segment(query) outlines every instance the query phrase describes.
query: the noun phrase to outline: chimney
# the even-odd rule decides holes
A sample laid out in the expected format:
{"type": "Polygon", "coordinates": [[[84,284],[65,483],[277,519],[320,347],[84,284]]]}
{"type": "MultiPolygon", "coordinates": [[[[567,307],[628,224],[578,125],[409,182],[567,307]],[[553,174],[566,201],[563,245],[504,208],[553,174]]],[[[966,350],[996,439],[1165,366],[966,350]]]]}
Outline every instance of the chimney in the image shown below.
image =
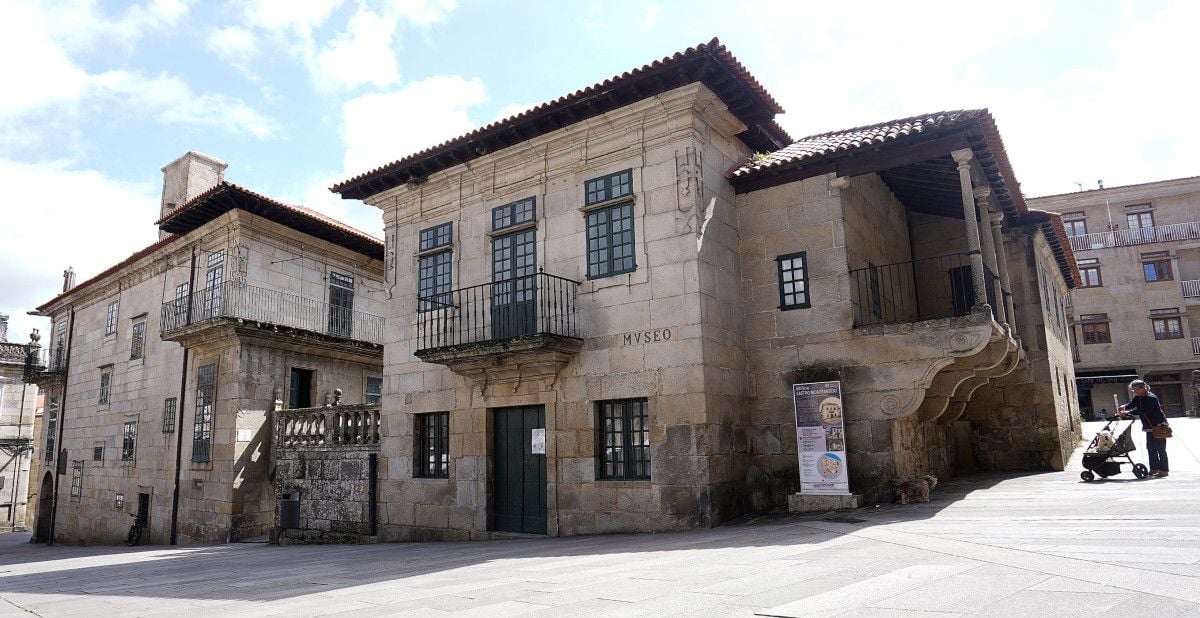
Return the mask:
{"type": "Polygon", "coordinates": [[[68,269],[63,272],[63,287],[62,291],[65,293],[75,287],[76,281],[76,274],[73,267],[68,267],[68,269]]]}
{"type": "Polygon", "coordinates": [[[7,333],[8,327],[9,315],[0,313],[0,342],[7,342],[7,333]]]}
{"type": "MultiPolygon", "coordinates": [[[[227,167],[226,163],[208,155],[194,151],[190,151],[163,167],[163,185],[159,219],[164,217],[190,200],[224,182],[223,173],[227,167]]],[[[169,234],[160,230],[160,239],[169,234]]]]}
{"type": "Polygon", "coordinates": [[[1097,181],[1098,187],[1100,190],[1104,189],[1103,180],[1101,179],[1097,181]]]}

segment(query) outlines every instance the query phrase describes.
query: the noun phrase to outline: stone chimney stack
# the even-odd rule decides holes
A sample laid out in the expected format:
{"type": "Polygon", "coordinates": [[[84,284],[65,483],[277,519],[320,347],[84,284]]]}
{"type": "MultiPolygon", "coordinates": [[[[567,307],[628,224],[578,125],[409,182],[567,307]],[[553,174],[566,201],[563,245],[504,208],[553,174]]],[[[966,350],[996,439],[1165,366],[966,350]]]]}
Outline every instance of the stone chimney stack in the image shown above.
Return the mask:
{"type": "Polygon", "coordinates": [[[63,272],[63,287],[62,292],[66,292],[75,287],[76,281],[76,274],[73,267],[68,267],[68,269],[63,272]]]}
{"type": "Polygon", "coordinates": [[[8,327],[9,315],[0,313],[0,342],[7,342],[7,333],[8,327]]]}
{"type": "MultiPolygon", "coordinates": [[[[190,151],[163,167],[163,186],[159,219],[164,217],[190,200],[221,183],[227,164],[211,156],[195,151],[190,151]]],[[[168,233],[160,230],[159,238],[166,237],[168,233]]]]}

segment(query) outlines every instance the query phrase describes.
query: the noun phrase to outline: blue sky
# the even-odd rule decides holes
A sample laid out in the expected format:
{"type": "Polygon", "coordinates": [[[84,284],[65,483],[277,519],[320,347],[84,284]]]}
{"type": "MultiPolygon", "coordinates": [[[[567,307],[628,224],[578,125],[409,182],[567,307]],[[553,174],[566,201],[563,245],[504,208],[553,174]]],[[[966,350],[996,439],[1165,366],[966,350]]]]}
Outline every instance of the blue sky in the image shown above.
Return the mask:
{"type": "Polygon", "coordinates": [[[44,324],[23,314],[56,294],[68,264],[86,279],[155,239],[162,166],[192,148],[229,162],[227,179],[282,200],[315,208],[381,236],[379,211],[329,194],[329,184],[717,36],[787,110],[778,120],[795,137],[944,109],[990,107],[1027,196],[1066,192],[1104,180],[1107,186],[1200,174],[1196,122],[1199,2],[1017,2],[1011,3],[915,2],[756,2],[412,0],[243,0],[235,2],[168,0],[133,2],[0,0],[0,180],[6,188],[0,211],[7,241],[0,243],[0,312],[12,314],[10,340],[25,341],[30,327],[44,324]]]}

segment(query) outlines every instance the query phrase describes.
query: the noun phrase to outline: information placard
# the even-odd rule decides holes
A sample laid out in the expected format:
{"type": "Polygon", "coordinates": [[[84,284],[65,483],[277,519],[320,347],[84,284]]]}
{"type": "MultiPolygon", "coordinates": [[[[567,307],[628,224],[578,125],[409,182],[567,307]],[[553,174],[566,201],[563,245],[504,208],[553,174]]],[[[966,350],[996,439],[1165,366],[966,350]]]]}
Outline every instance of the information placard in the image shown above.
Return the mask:
{"type": "Polygon", "coordinates": [[[849,489],[844,423],[843,404],[840,381],[793,384],[793,395],[797,436],[797,450],[800,471],[801,493],[835,495],[849,495],[849,489]]]}

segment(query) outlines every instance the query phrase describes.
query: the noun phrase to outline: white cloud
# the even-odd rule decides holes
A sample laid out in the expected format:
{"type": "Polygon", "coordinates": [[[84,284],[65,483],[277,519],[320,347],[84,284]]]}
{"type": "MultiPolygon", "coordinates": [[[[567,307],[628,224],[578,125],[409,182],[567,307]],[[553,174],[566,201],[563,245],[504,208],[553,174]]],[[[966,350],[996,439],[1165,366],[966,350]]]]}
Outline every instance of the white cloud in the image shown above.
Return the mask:
{"type": "Polygon", "coordinates": [[[648,3],[643,8],[643,12],[640,27],[644,30],[649,30],[655,26],[662,11],[661,5],[654,3],[648,3]]]}
{"type": "Polygon", "coordinates": [[[0,97],[0,116],[14,116],[49,105],[76,102],[88,88],[88,75],[70,59],[64,50],[53,40],[48,28],[46,16],[41,10],[23,3],[14,3],[6,6],[0,3],[0,14],[5,15],[0,21],[0,57],[7,59],[0,63],[0,84],[5,84],[5,94],[0,97]]]}
{"type": "Polygon", "coordinates": [[[143,36],[164,31],[179,24],[187,14],[192,0],[150,0],[144,3],[130,6],[118,15],[107,14],[96,0],[61,0],[51,3],[19,3],[36,9],[48,17],[49,30],[68,52],[103,51],[110,54],[115,47],[127,51],[143,36]]]}
{"type": "Polygon", "coordinates": [[[348,88],[369,83],[381,88],[397,82],[400,76],[392,44],[398,23],[395,17],[380,14],[364,9],[356,12],[349,22],[347,30],[339,35],[319,53],[315,61],[316,75],[319,83],[333,84],[348,88]]]}
{"type": "Polygon", "coordinates": [[[277,32],[289,31],[306,36],[314,29],[324,24],[338,7],[343,4],[343,0],[254,0],[243,3],[245,15],[251,25],[277,32]]]}
{"type": "Polygon", "coordinates": [[[248,29],[237,27],[226,27],[214,31],[209,35],[206,45],[210,51],[236,68],[249,75],[253,75],[250,66],[251,61],[258,55],[259,49],[254,34],[248,29]]]}
{"type": "Polygon", "coordinates": [[[164,123],[218,127],[231,132],[245,132],[261,139],[273,134],[273,122],[259,113],[239,99],[216,94],[196,94],[187,84],[177,77],[165,74],[153,77],[126,71],[109,71],[95,78],[94,83],[102,93],[114,96],[131,107],[139,108],[156,116],[159,121],[164,123]]]}
{"type": "Polygon", "coordinates": [[[411,84],[396,92],[364,95],[343,104],[343,138],[346,148],[344,159],[345,172],[350,175],[358,174],[430,147],[475,128],[467,109],[487,100],[484,84],[478,78],[468,79],[458,76],[435,76],[411,84]]]}
{"type": "Polygon", "coordinates": [[[28,311],[61,292],[62,270],[73,265],[81,282],[153,242],[158,234],[152,223],[157,217],[159,206],[158,186],[118,182],[96,171],[74,169],[65,161],[26,163],[0,159],[0,181],[6,188],[6,199],[9,204],[24,206],[5,209],[5,228],[12,231],[0,246],[0,311],[12,315],[11,340],[25,342],[33,325],[46,330],[44,320],[33,320],[24,314],[28,311]],[[46,187],[52,188],[55,195],[68,197],[61,199],[46,199],[46,187]],[[44,227],[48,221],[56,222],[52,230],[44,227]]]}
{"type": "Polygon", "coordinates": [[[411,22],[419,26],[428,26],[446,20],[455,9],[458,4],[453,0],[385,0],[383,5],[386,12],[411,22]]]}

